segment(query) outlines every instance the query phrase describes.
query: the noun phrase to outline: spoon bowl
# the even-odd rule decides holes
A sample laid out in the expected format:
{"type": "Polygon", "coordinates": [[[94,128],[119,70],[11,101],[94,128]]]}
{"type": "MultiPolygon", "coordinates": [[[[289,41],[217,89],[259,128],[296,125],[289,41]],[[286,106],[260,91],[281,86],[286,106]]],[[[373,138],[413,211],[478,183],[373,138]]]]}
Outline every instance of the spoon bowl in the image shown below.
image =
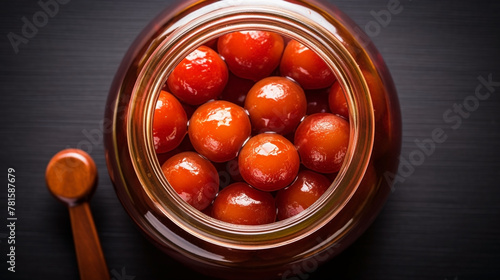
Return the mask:
{"type": "Polygon", "coordinates": [[[74,206],[84,201],[88,201],[94,192],[97,184],[97,169],[95,163],[87,153],[77,149],[66,149],[53,156],[48,165],[46,171],[46,182],[50,192],[60,201],[69,206],[74,206]]]}

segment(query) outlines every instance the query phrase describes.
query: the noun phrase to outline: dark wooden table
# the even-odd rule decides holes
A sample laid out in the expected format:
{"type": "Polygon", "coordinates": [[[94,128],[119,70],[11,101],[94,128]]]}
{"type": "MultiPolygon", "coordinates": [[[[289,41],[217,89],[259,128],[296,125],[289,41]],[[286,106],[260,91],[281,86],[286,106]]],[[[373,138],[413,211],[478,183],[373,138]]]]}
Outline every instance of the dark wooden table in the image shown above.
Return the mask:
{"type": "MultiPolygon", "coordinates": [[[[375,24],[377,12],[387,9],[387,4],[395,0],[343,0],[334,2],[364,28],[368,29],[391,70],[399,93],[404,125],[403,159],[411,163],[412,168],[405,173],[404,181],[397,184],[382,213],[365,234],[346,251],[311,275],[307,279],[500,279],[500,96],[500,1],[400,0],[401,12],[392,15],[387,24],[375,24]],[[448,137],[421,160],[415,158],[416,142],[429,138],[435,128],[442,128],[448,137]],[[494,81],[488,96],[486,87],[481,88],[481,101],[475,94],[481,78],[494,81]],[[453,111],[464,102],[466,111],[461,115],[453,111]]],[[[7,221],[7,177],[0,189],[0,279],[78,279],[78,270],[72,238],[68,211],[49,194],[44,184],[44,171],[49,158],[64,147],[79,147],[90,152],[97,164],[100,176],[98,189],[90,203],[112,277],[119,279],[202,279],[199,275],[171,260],[154,247],[137,231],[116,197],[106,169],[100,127],[108,89],[117,67],[131,42],[152,18],[172,1],[96,1],[69,0],[45,20],[40,16],[38,30],[25,30],[30,37],[15,42],[19,44],[17,54],[9,38],[9,33],[22,34],[23,17],[31,21],[42,9],[36,1],[3,1],[0,11],[0,112],[1,170],[6,178],[8,167],[16,170],[16,213],[15,243],[16,273],[7,272],[9,251],[7,221]]]]}

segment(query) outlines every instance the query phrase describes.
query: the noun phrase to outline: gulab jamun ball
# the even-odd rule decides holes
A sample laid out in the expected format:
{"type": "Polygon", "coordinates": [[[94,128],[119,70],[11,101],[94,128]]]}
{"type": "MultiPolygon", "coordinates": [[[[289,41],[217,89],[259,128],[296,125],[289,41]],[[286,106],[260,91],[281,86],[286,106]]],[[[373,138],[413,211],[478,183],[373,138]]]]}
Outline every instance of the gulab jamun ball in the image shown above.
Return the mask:
{"type": "Polygon", "coordinates": [[[214,162],[225,162],[235,158],[245,141],[250,137],[251,131],[251,125],[247,114],[243,108],[233,103],[220,100],[205,103],[195,111],[190,119],[188,133],[192,144],[196,151],[197,151],[208,159],[214,162]]]}
{"type": "Polygon", "coordinates": [[[328,113],[318,113],[306,117],[300,124],[295,133],[294,143],[297,148],[304,166],[314,171],[322,173],[334,173],[339,171],[344,160],[347,150],[349,142],[349,123],[341,117],[328,113]]]}
{"type": "Polygon", "coordinates": [[[304,170],[299,172],[297,179],[289,186],[283,189],[279,190],[276,196],[277,218],[279,220],[283,220],[296,215],[300,213],[306,209],[319,199],[332,183],[326,176],[309,170],[304,170]]]}
{"type": "Polygon", "coordinates": [[[270,75],[279,65],[284,47],[284,41],[281,35],[272,32],[262,31],[240,31],[224,35],[219,38],[217,47],[219,52],[226,62],[231,72],[235,75],[242,78],[257,81],[270,75]]]}
{"type": "Polygon", "coordinates": [[[276,220],[276,210],[274,197],[268,192],[258,190],[243,182],[236,182],[221,190],[214,201],[212,208],[212,216],[217,219],[226,222],[243,225],[258,225],[271,223],[276,220]]]}
{"type": "Polygon", "coordinates": [[[291,40],[287,45],[285,49],[281,60],[280,67],[281,75],[289,77],[293,79],[301,85],[305,89],[316,89],[325,88],[331,86],[336,79],[326,62],[313,51],[301,43],[295,40],[291,40]]]}
{"type": "Polygon", "coordinates": [[[328,102],[329,108],[332,113],[340,116],[346,119],[347,121],[349,118],[349,113],[347,101],[345,97],[344,92],[339,82],[335,82],[330,89],[328,97],[328,102]]]}
{"type": "Polygon", "coordinates": [[[300,167],[300,159],[297,150],[293,144],[283,136],[273,133],[262,133],[251,138],[243,147],[240,153],[238,161],[240,174],[247,183],[260,190],[267,191],[275,191],[285,187],[291,183],[295,179],[300,167]]]}
{"type": "Polygon", "coordinates": [[[249,113],[252,124],[253,130],[259,133],[270,131],[285,135],[292,132],[297,126],[306,113],[307,107],[307,101],[303,89],[295,82],[284,77],[267,77],[256,83],[248,92],[245,102],[245,108],[249,113]]]}
{"type": "MultiPolygon", "coordinates": [[[[159,96],[154,114],[153,125],[154,147],[166,179],[184,201],[214,219],[238,225],[262,225],[284,220],[297,215],[310,207],[328,190],[344,162],[350,140],[349,111],[343,89],[328,65],[321,57],[301,42],[267,31],[249,30],[225,34],[200,46],[186,56],[171,72],[159,96]]],[[[386,128],[381,121],[387,119],[385,93],[373,75],[363,69],[374,107],[376,127],[386,128]]],[[[376,135],[379,139],[387,130],[380,130],[376,135]]]]}
{"type": "Polygon", "coordinates": [[[199,105],[209,100],[217,98],[222,92],[228,80],[228,70],[226,64],[216,52],[207,46],[201,46],[192,52],[177,65],[167,79],[167,83],[168,87],[175,96],[185,103],[192,105],[199,105]]]}
{"type": "Polygon", "coordinates": [[[155,151],[159,154],[171,151],[178,147],[184,138],[187,132],[187,115],[181,103],[170,93],[162,90],[157,101],[154,113],[153,124],[153,138],[155,151]]]}
{"type": "Polygon", "coordinates": [[[219,190],[219,179],[217,171],[211,162],[195,152],[181,152],[168,159],[162,166],[162,170],[166,178],[172,187],[179,195],[186,202],[198,210],[202,210],[209,206],[219,190]]]}

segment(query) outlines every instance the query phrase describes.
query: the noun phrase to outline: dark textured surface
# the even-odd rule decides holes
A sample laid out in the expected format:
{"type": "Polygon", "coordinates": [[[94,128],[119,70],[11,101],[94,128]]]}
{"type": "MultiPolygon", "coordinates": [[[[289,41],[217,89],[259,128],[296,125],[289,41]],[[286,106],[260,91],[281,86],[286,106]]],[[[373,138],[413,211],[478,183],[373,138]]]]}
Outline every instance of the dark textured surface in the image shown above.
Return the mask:
{"type": "MultiPolygon", "coordinates": [[[[500,81],[500,18],[500,1],[461,1],[401,0],[403,10],[372,37],[391,70],[399,93],[404,122],[402,158],[408,159],[416,147],[415,140],[429,138],[433,129],[441,127],[448,137],[402,182],[397,184],[384,209],[370,229],[349,249],[311,275],[309,279],[500,279],[500,148],[500,86],[459,124],[444,121],[443,113],[473,96],[480,76],[492,76],[493,81],[500,81]]],[[[7,173],[8,166],[16,169],[17,202],[16,211],[16,273],[7,272],[6,186],[0,188],[0,279],[78,279],[78,273],[68,213],[46,190],[44,179],[45,166],[52,155],[66,147],[81,147],[90,151],[98,166],[100,177],[99,187],[92,200],[91,206],[109,267],[116,279],[124,272],[138,279],[201,279],[198,275],[166,257],[144,239],[131,222],[117,199],[107,174],[99,130],[108,89],[120,61],[131,42],[145,26],[170,1],[92,1],[74,0],[61,6],[57,14],[15,53],[7,37],[8,32],[21,33],[23,15],[29,18],[40,9],[36,1],[3,1],[0,11],[0,108],[1,172],[7,173]]],[[[363,1],[333,1],[362,27],[374,19],[370,12],[385,9],[389,0],[363,1]]]]}

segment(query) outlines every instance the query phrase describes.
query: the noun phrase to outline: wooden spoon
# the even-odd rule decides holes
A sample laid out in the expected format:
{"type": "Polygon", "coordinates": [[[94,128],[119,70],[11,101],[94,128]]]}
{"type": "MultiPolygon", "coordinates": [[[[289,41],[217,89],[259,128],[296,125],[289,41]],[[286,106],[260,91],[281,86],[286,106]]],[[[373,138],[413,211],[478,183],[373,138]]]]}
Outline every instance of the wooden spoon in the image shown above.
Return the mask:
{"type": "Polygon", "coordinates": [[[110,276],[96,230],[88,202],[95,189],[97,181],[97,169],[95,164],[91,157],[82,150],[74,149],[65,149],[53,156],[48,165],[46,171],[46,183],[51,193],[68,207],[70,214],[72,229],[80,275],[80,279],[85,280],[109,280],[110,276]]]}

